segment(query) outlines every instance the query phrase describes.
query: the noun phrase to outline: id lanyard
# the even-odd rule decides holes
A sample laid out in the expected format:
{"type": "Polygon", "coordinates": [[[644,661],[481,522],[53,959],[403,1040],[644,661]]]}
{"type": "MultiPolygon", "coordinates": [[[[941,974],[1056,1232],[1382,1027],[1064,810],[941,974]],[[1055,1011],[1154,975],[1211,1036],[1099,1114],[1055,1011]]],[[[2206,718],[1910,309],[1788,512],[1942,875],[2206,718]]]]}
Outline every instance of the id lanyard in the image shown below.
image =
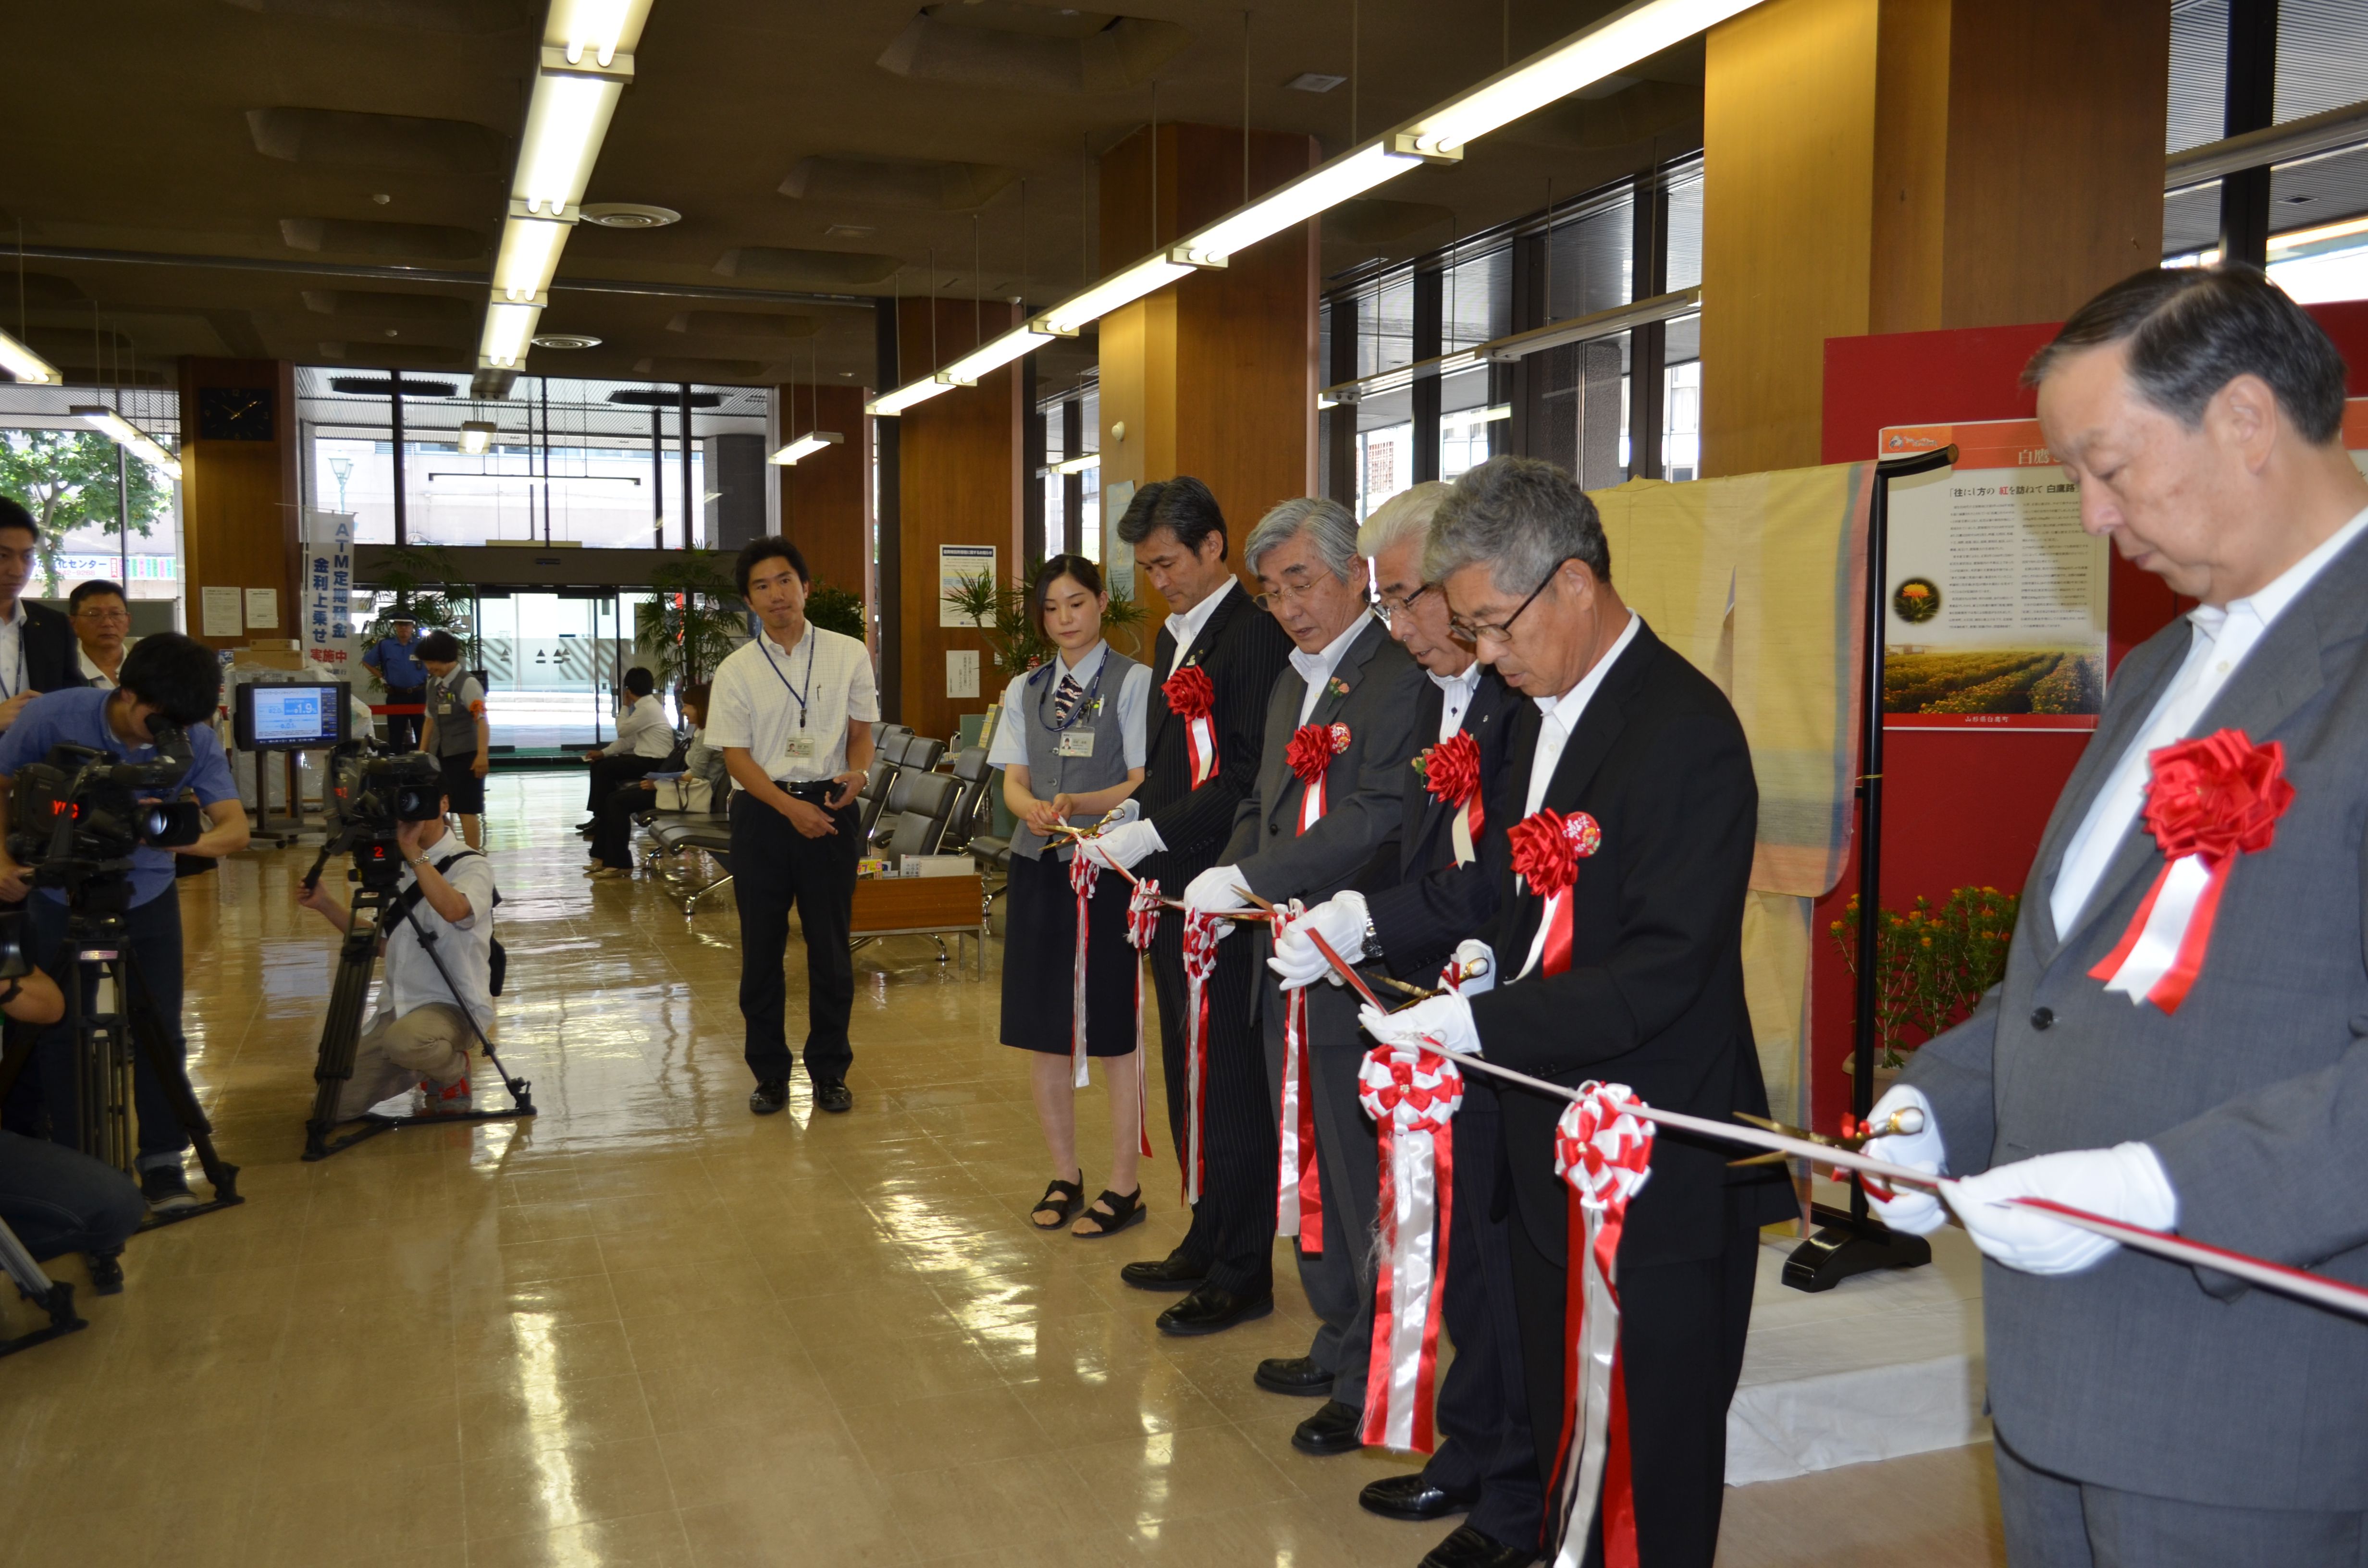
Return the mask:
{"type": "Polygon", "coordinates": [[[811,625],[806,632],[809,653],[804,678],[805,691],[791,686],[771,651],[768,639],[760,634],[759,644],[771,668],[799,707],[799,728],[802,733],[807,728],[808,696],[812,687],[814,655],[819,640],[811,625]]]}

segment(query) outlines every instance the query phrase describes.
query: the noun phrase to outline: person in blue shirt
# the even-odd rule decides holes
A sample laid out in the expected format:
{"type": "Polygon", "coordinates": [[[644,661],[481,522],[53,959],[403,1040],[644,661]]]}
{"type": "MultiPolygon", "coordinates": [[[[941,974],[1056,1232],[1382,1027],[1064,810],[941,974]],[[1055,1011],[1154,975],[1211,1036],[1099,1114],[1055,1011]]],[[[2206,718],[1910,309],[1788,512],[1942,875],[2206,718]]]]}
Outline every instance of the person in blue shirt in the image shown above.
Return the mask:
{"type": "MultiPolygon", "coordinates": [[[[423,706],[428,673],[417,658],[417,624],[408,616],[394,616],[389,621],[390,633],[363,652],[362,663],[381,677],[389,707],[423,706]]],[[[418,713],[390,713],[387,717],[388,745],[393,752],[415,750],[423,716],[418,713]]]]}
{"type": "MultiPolygon", "coordinates": [[[[209,826],[183,853],[219,858],[245,848],[249,826],[212,722],[220,699],[221,667],[213,652],[181,633],[163,633],[143,639],[125,656],[117,689],[76,688],[45,694],[25,708],[0,740],[0,900],[25,900],[34,888],[32,869],[17,862],[5,844],[14,776],[61,744],[86,746],[128,763],[155,761],[151,724],[185,726],[193,758],[178,787],[199,801],[209,826]]],[[[142,845],[130,857],[130,907],[125,917],[126,949],[165,1033],[166,1053],[176,1064],[187,1057],[180,1024],[183,952],[179,899],[175,893],[175,850],[142,845]]],[[[193,1204],[181,1164],[190,1141],[144,1053],[134,1053],[134,1087],[142,1191],[154,1209],[193,1204]]],[[[46,1110],[49,1135],[61,1143],[75,1142],[78,1096],[73,1037],[62,1023],[43,1031],[6,1111],[10,1131],[36,1131],[46,1110]]],[[[65,949],[67,910],[63,891],[41,887],[27,904],[29,957],[45,971],[63,976],[72,963],[65,949]]]]}

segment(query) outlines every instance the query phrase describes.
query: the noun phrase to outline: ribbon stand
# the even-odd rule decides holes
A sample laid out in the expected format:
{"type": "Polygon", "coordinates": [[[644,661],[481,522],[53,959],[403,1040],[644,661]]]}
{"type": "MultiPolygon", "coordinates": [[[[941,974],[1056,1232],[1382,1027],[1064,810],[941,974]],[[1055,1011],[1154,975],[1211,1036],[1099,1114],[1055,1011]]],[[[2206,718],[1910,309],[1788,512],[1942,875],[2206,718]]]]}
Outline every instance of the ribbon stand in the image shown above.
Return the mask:
{"type": "MultiPolygon", "coordinates": [[[[1874,466],[1865,564],[1866,597],[1862,688],[1862,767],[1859,782],[1859,920],[1853,1049],[1852,1116],[1861,1123],[1873,1109],[1876,1041],[1884,766],[1883,674],[1885,650],[1888,492],[1891,482],[1953,466],[1959,452],[1953,444],[1931,451],[1878,461],[1874,466]]],[[[1879,1269],[1914,1267],[1930,1263],[1931,1250],[1925,1238],[1892,1232],[1872,1214],[1863,1188],[1852,1180],[1848,1210],[1813,1203],[1810,1217],[1820,1227],[1789,1256],[1782,1272],[1784,1285],[1808,1292],[1824,1291],[1852,1276],[1879,1269]]]]}

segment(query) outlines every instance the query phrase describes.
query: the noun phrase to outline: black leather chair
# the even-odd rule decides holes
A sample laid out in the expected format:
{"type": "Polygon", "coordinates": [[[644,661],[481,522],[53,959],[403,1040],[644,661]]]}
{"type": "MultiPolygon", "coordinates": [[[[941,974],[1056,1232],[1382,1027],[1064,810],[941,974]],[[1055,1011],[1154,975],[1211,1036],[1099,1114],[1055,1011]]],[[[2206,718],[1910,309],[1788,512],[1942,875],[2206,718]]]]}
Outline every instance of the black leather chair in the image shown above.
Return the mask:
{"type": "Polygon", "coordinates": [[[868,839],[881,816],[890,785],[897,770],[896,766],[882,756],[875,755],[869,767],[865,783],[858,793],[860,832],[868,839]]]}
{"type": "Polygon", "coordinates": [[[949,849],[966,848],[981,827],[981,812],[987,808],[987,791],[995,772],[986,764],[985,747],[972,746],[957,754],[950,773],[962,787],[944,843],[949,849]]]}
{"type": "Polygon", "coordinates": [[[962,785],[950,775],[904,770],[891,790],[892,798],[901,791],[903,809],[883,851],[893,865],[903,855],[932,855],[939,852],[961,794],[962,785]]]}
{"type": "Polygon", "coordinates": [[[727,888],[733,881],[729,821],[729,796],[735,791],[727,789],[723,807],[711,815],[686,815],[659,819],[649,829],[654,847],[649,859],[654,862],[660,855],[673,855],[694,849],[705,852],[715,864],[719,874],[694,888],[678,888],[673,894],[681,899],[686,918],[694,915],[700,903],[707,895],[727,888]]]}

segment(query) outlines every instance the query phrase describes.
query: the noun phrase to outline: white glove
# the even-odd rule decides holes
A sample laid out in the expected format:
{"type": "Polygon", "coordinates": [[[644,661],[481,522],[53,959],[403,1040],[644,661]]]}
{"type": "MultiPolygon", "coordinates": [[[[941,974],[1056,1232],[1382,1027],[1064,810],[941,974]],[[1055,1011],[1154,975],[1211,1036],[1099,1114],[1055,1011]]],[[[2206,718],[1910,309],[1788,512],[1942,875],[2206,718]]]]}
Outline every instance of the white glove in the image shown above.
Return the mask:
{"type": "Polygon", "coordinates": [[[1138,862],[1151,854],[1163,851],[1167,848],[1156,828],[1146,821],[1136,820],[1123,823],[1082,841],[1080,850],[1091,859],[1120,869],[1130,869],[1138,862]]]}
{"type": "Polygon", "coordinates": [[[1194,878],[1182,894],[1182,902],[1190,909],[1213,914],[1241,910],[1247,903],[1239,890],[1246,885],[1236,867],[1230,865],[1219,865],[1208,869],[1194,878]]]}
{"type": "MultiPolygon", "coordinates": [[[[1923,1131],[1913,1134],[1894,1134],[1871,1140],[1862,1150],[1868,1156],[1936,1175],[1945,1172],[1947,1156],[1935,1112],[1921,1090],[1899,1084],[1885,1093],[1871,1110],[1869,1121],[1882,1126],[1896,1112],[1912,1108],[1922,1112],[1923,1131]]],[[[1890,1229],[1910,1234],[1926,1235],[1946,1224],[1947,1211],[1937,1196],[1928,1189],[1897,1186],[1889,1200],[1878,1199],[1871,1187],[1867,1195],[1876,1217],[1890,1229]]]]}
{"type": "Polygon", "coordinates": [[[1410,1043],[1426,1038],[1440,1050],[1458,1054],[1477,1053],[1481,1049],[1469,1002],[1463,995],[1450,994],[1427,999],[1387,1015],[1369,1005],[1360,1008],[1360,1021],[1366,1032],[1380,1042],[1410,1043]]]}
{"type": "Polygon", "coordinates": [[[2144,1228],[2167,1231],[2176,1227],[2179,1201],[2157,1156],[2148,1145],[2133,1141],[2104,1149],[2067,1151],[2011,1163],[1952,1184],[1947,1199],[1980,1250],[1996,1261],[2025,1272],[2042,1275],[2067,1274],[2088,1268],[2118,1248],[2120,1243],[2006,1200],[2019,1197],[2044,1198],[2144,1228]]]}
{"type": "Polygon", "coordinates": [[[1493,949],[1477,938],[1467,938],[1458,944],[1452,957],[1449,972],[1462,974],[1463,978],[1446,987],[1466,996],[1476,995],[1493,989],[1496,983],[1496,963],[1493,949]]]}
{"type": "Polygon", "coordinates": [[[1345,961],[1353,963],[1362,955],[1369,915],[1365,897],[1355,891],[1345,891],[1285,923],[1278,923],[1269,967],[1280,977],[1283,990],[1301,989],[1319,978],[1328,978],[1336,987],[1345,983],[1306,935],[1311,930],[1320,935],[1345,961]]]}

